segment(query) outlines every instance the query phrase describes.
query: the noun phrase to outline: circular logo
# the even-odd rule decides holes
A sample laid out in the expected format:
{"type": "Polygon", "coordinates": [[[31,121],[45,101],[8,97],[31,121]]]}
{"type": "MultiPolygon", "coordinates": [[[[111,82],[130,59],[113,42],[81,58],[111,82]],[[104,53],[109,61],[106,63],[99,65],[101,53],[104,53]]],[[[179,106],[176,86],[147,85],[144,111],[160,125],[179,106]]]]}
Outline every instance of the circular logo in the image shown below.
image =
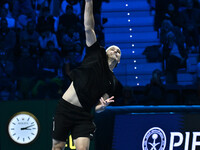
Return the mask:
{"type": "Polygon", "coordinates": [[[152,127],[154,128],[149,129],[146,133],[143,138],[142,145],[142,149],[145,150],[165,150],[166,144],[166,136],[164,132],[161,128],[157,127],[152,127]]]}

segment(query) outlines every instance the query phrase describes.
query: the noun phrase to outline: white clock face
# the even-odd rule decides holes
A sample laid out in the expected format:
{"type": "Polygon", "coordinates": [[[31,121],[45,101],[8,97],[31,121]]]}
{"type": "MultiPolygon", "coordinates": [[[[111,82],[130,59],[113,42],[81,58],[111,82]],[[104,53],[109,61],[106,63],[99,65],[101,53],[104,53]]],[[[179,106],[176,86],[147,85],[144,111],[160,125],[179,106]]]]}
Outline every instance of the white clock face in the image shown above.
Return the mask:
{"type": "Polygon", "coordinates": [[[34,115],[30,113],[26,112],[22,112],[15,114],[10,121],[8,127],[8,132],[12,140],[16,142],[16,143],[23,144],[27,144],[33,141],[37,136],[39,132],[39,125],[38,121],[34,115]]]}

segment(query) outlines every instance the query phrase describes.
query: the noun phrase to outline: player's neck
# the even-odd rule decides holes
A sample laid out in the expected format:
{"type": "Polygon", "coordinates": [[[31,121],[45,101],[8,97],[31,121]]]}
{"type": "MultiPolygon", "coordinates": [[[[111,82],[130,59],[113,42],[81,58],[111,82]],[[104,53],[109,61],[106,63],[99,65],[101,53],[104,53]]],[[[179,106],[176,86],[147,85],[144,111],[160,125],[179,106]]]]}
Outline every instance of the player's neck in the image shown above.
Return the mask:
{"type": "Polygon", "coordinates": [[[116,60],[110,60],[109,58],[108,63],[109,68],[113,73],[113,70],[115,67],[117,63],[116,60]]]}

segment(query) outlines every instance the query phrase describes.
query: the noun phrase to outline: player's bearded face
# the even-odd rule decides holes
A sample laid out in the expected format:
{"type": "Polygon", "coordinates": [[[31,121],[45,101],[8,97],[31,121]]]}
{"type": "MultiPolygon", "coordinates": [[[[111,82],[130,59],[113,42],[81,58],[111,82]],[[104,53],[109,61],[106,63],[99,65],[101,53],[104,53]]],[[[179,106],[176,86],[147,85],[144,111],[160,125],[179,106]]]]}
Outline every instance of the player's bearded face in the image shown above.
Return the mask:
{"type": "Polygon", "coordinates": [[[107,50],[107,54],[108,58],[113,59],[115,59],[119,64],[121,56],[121,52],[119,48],[114,46],[112,47],[111,47],[107,50]]]}

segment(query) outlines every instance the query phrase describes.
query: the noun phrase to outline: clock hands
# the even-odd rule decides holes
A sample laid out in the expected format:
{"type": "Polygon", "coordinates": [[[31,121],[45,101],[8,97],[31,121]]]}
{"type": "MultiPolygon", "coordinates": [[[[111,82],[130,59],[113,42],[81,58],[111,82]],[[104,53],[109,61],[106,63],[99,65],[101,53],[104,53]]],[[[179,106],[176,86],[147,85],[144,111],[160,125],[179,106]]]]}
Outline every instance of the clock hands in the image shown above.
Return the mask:
{"type": "Polygon", "coordinates": [[[27,128],[29,128],[35,125],[31,125],[23,128],[20,129],[23,130],[32,130],[27,128]]]}

